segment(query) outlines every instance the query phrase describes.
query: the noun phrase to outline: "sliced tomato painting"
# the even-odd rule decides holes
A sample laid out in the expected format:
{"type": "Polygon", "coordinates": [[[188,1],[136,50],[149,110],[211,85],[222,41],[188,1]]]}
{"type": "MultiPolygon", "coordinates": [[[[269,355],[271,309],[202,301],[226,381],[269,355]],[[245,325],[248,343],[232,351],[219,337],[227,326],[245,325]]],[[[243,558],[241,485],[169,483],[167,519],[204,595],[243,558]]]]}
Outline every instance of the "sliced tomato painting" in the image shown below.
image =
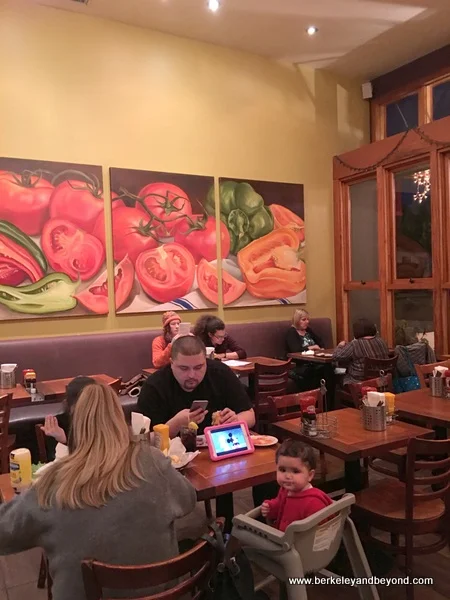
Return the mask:
{"type": "MultiPolygon", "coordinates": [[[[97,314],[108,314],[108,292],[107,269],[105,271],[91,284],[87,288],[75,295],[76,299],[91,312],[97,314]]],[[[132,290],[134,281],[134,267],[132,261],[126,256],[119,264],[115,266],[114,277],[114,288],[115,304],[116,310],[120,309],[128,299],[132,290]]]]}
{"type": "MultiPolygon", "coordinates": [[[[217,268],[209,263],[203,258],[198,265],[197,277],[199,288],[203,295],[213,304],[218,305],[218,277],[217,268]]],[[[246,289],[246,284],[240,281],[222,269],[222,278],[223,300],[224,305],[230,304],[242,296],[246,289]]]]}

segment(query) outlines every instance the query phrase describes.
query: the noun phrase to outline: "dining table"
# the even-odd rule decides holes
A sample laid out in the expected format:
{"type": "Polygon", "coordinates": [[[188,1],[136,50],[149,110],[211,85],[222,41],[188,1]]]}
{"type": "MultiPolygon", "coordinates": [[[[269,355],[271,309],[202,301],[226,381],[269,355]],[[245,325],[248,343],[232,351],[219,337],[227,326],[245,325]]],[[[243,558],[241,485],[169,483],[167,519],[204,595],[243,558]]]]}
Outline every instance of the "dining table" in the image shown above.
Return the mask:
{"type": "MultiPolygon", "coordinates": [[[[244,376],[253,375],[255,371],[255,364],[257,363],[268,366],[277,366],[282,364],[286,361],[269,357],[259,356],[252,356],[241,360],[221,361],[226,363],[229,362],[229,367],[235,374],[244,376]],[[236,363],[244,363],[242,364],[234,364],[236,363]]],[[[146,368],[142,370],[142,375],[146,377],[154,373],[158,369],[154,368],[146,368]]]]}
{"type": "MultiPolygon", "coordinates": [[[[33,396],[27,391],[23,385],[19,383],[13,388],[0,388],[0,395],[12,393],[12,398],[10,404],[11,409],[27,406],[33,406],[56,402],[60,401],[66,394],[66,387],[73,379],[73,377],[66,378],[40,381],[37,382],[36,387],[38,393],[35,397],[41,398],[39,401],[33,400],[33,396]]],[[[105,374],[88,375],[98,382],[108,385],[118,379],[105,374]]]]}
{"type": "MultiPolygon", "coordinates": [[[[201,449],[199,454],[180,471],[191,483],[197,491],[197,497],[199,501],[210,500],[220,495],[253,487],[257,485],[275,481],[276,477],[276,468],[275,457],[278,444],[272,446],[256,448],[253,453],[224,459],[219,461],[211,461],[208,449],[201,449]]],[[[11,486],[9,474],[2,474],[0,478],[0,500],[6,502],[12,499],[15,495],[14,491],[11,486]]]]}
{"type": "Polygon", "coordinates": [[[427,427],[434,427],[437,439],[447,439],[447,431],[450,427],[450,399],[432,396],[430,388],[422,388],[420,389],[395,395],[395,411],[398,417],[414,421],[423,424],[427,427]]]}
{"type": "Polygon", "coordinates": [[[311,362],[323,364],[331,364],[333,361],[333,356],[334,348],[332,349],[326,349],[314,351],[314,354],[306,354],[299,352],[288,353],[287,357],[291,358],[297,362],[311,362]]]}
{"type": "Polygon", "coordinates": [[[370,431],[364,428],[360,410],[353,408],[345,408],[332,411],[329,415],[330,419],[335,418],[337,422],[337,431],[330,437],[312,437],[302,433],[300,418],[287,420],[271,424],[275,434],[279,439],[292,438],[300,440],[325,453],[341,459],[345,462],[345,487],[347,492],[355,493],[364,487],[364,478],[361,469],[361,459],[379,455],[383,452],[405,447],[410,439],[417,437],[434,437],[434,430],[396,420],[382,431],[370,431]]]}

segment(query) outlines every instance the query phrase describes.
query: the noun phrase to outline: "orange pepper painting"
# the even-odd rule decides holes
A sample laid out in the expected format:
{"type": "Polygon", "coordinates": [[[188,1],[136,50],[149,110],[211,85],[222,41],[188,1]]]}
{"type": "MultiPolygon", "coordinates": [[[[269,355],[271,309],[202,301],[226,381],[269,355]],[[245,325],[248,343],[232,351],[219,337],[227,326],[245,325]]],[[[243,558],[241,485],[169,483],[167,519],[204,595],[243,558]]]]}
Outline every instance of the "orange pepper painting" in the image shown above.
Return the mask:
{"type": "MultiPolygon", "coordinates": [[[[303,186],[298,184],[219,178],[220,219],[229,232],[230,244],[226,254],[222,253],[222,284],[224,305],[236,307],[276,304],[299,304],[306,303],[305,225],[304,214],[303,186]]],[[[206,203],[206,211],[212,215],[215,207],[213,190],[211,190],[206,203]]]]}
{"type": "Polygon", "coordinates": [[[252,242],[237,254],[238,263],[246,282],[249,293],[258,298],[274,299],[293,296],[303,291],[306,286],[306,270],[304,261],[300,257],[297,233],[292,228],[287,227],[278,229],[252,242]]]}

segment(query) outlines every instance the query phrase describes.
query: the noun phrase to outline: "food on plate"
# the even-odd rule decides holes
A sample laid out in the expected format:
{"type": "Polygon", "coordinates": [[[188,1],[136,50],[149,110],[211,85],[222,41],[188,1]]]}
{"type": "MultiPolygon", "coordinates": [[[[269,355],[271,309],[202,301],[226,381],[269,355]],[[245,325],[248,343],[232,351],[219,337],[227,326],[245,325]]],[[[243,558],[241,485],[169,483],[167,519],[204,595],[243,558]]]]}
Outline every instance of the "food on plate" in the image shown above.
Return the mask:
{"type": "Polygon", "coordinates": [[[45,225],[42,233],[41,244],[49,263],[54,270],[65,273],[75,280],[87,281],[97,274],[105,259],[105,247],[97,238],[81,229],[68,220],[60,219],[50,219],[45,225]]]}
{"type": "Polygon", "coordinates": [[[274,228],[278,229],[286,227],[292,229],[296,235],[300,245],[305,239],[305,228],[304,221],[297,215],[289,209],[281,205],[275,204],[271,204],[269,208],[274,218],[274,228]]]}
{"type": "Polygon", "coordinates": [[[47,269],[47,262],[43,253],[33,240],[11,223],[4,221],[0,221],[0,264],[8,267],[6,274],[8,276],[3,278],[3,283],[10,282],[13,278],[15,284],[21,282],[26,276],[34,283],[43,277],[47,269]],[[26,275],[20,280],[19,273],[23,273],[26,275]]]}
{"type": "Polygon", "coordinates": [[[267,446],[272,445],[278,442],[277,438],[273,436],[265,435],[252,435],[250,436],[252,440],[252,441],[255,446],[267,446]]]}
{"type": "Polygon", "coordinates": [[[180,463],[180,457],[175,455],[170,455],[170,460],[171,458],[172,463],[176,464],[180,463]]]}
{"type": "MultiPolygon", "coordinates": [[[[207,299],[214,304],[218,306],[218,280],[217,267],[209,263],[203,258],[199,264],[197,270],[197,282],[200,290],[207,299]]],[[[222,268],[222,279],[223,301],[224,305],[228,305],[238,299],[244,292],[247,284],[235,278],[222,268]]]]}
{"type": "Polygon", "coordinates": [[[77,302],[73,295],[80,282],[72,282],[70,278],[64,273],[51,273],[42,279],[32,284],[19,287],[6,286],[0,285],[0,303],[13,311],[28,314],[45,314],[71,310],[76,306],[77,302]]]}
{"type": "Polygon", "coordinates": [[[197,431],[198,429],[198,424],[192,421],[188,423],[188,428],[194,431],[197,431]]]}
{"type": "Polygon", "coordinates": [[[212,413],[212,426],[219,425],[220,425],[220,411],[216,411],[212,413]]]}
{"type": "MultiPolygon", "coordinates": [[[[216,221],[215,217],[202,215],[195,215],[191,218],[187,217],[180,219],[175,229],[174,241],[183,245],[191,252],[197,264],[203,257],[208,261],[212,261],[217,258],[216,249],[216,221]]],[[[227,228],[224,223],[220,220],[221,252],[222,258],[226,258],[230,251],[230,236],[227,228]]]]}
{"type": "Polygon", "coordinates": [[[195,263],[191,253],[180,244],[168,243],[151,250],[147,250],[138,256],[135,266],[138,279],[144,291],[154,300],[161,303],[169,302],[183,296],[189,292],[193,284],[195,272],[195,263]]]}
{"type": "Polygon", "coordinates": [[[306,267],[298,252],[298,238],[291,228],[280,228],[253,242],[238,253],[238,263],[246,282],[248,291],[255,297],[273,299],[294,296],[306,288],[306,267]]]}
{"type": "MultiPolygon", "coordinates": [[[[92,284],[75,295],[76,299],[89,310],[96,314],[107,314],[109,309],[108,304],[108,281],[107,268],[92,284]]],[[[119,264],[115,266],[114,275],[114,287],[115,307],[117,311],[128,299],[132,289],[134,281],[134,268],[130,259],[126,256],[119,264]]]]}
{"type": "Polygon", "coordinates": [[[26,170],[20,173],[0,171],[0,218],[12,223],[27,235],[38,235],[48,217],[49,203],[54,187],[51,183],[42,177],[42,172],[26,170]]]}
{"type": "MultiPolygon", "coordinates": [[[[114,261],[122,261],[127,255],[134,264],[138,256],[146,250],[152,249],[158,247],[158,241],[155,233],[156,225],[151,224],[150,217],[137,203],[135,207],[127,207],[123,205],[122,201],[114,201],[112,207],[112,228],[114,261]]],[[[103,210],[98,217],[93,233],[105,246],[105,218],[103,210]]]]}
{"type": "MultiPolygon", "coordinates": [[[[227,227],[230,235],[231,247],[231,253],[235,255],[252,241],[267,234],[273,230],[274,226],[273,216],[264,204],[264,199],[259,195],[248,182],[237,182],[229,180],[221,182],[219,186],[220,204],[220,217],[227,227]]],[[[211,216],[215,216],[215,201],[214,186],[212,186],[208,194],[205,206],[206,210],[211,216]]]]}
{"type": "Polygon", "coordinates": [[[139,193],[139,199],[148,211],[155,219],[156,228],[155,233],[159,239],[171,236],[176,226],[184,215],[192,216],[192,210],[191,203],[187,195],[182,189],[175,185],[164,182],[155,182],[147,185],[142,188],[139,193]]]}
{"type": "MultiPolygon", "coordinates": [[[[70,179],[60,182],[54,189],[50,199],[50,215],[51,219],[60,219],[67,220],[90,234],[93,230],[96,222],[99,215],[104,209],[103,191],[97,178],[93,175],[92,177],[80,172],[80,180],[74,179],[70,179]]],[[[64,171],[58,175],[63,175],[64,171]]]]}

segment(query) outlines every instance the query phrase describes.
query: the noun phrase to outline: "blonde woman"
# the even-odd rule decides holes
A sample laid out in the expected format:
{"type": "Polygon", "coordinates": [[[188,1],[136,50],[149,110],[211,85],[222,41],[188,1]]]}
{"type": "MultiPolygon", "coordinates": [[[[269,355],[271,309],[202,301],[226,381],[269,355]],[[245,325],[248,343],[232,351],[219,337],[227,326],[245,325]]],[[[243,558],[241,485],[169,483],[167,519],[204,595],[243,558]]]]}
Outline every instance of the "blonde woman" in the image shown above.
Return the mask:
{"type": "Polygon", "coordinates": [[[47,469],[30,490],[8,503],[0,506],[0,555],[10,554],[41,546],[48,556],[50,573],[53,579],[53,600],[81,599],[85,597],[80,564],[84,558],[94,558],[108,563],[133,565],[166,560],[178,554],[174,522],[194,509],[196,498],[195,488],[171,466],[171,461],[158,450],[145,444],[131,443],[122,408],[116,394],[107,385],[93,384],[86,387],[81,394],[74,410],[69,441],[70,454],[47,469]]]}
{"type": "MultiPolygon", "coordinates": [[[[292,324],[286,335],[286,353],[302,352],[309,350],[319,350],[323,345],[322,341],[317,335],[309,326],[310,319],[309,314],[305,309],[298,309],[294,312],[292,324]]],[[[313,389],[319,386],[319,382],[324,376],[324,370],[322,365],[314,364],[310,362],[300,362],[294,367],[289,374],[290,378],[294,380],[297,392],[313,389]]]]}
{"type": "Polygon", "coordinates": [[[308,350],[318,350],[324,346],[321,340],[309,326],[310,318],[309,313],[303,309],[297,309],[294,313],[292,324],[287,333],[286,338],[286,349],[287,353],[302,352],[308,350]]]}

